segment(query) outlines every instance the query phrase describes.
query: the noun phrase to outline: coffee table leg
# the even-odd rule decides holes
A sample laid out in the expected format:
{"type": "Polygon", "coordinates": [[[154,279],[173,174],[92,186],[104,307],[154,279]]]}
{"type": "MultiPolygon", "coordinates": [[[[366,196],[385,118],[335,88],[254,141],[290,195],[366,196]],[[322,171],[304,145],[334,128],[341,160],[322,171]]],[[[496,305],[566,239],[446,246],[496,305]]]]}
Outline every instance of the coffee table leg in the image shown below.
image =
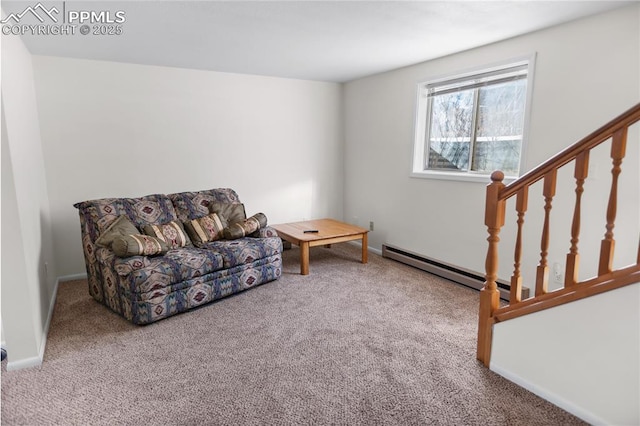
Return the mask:
{"type": "Polygon", "coordinates": [[[368,262],[368,238],[367,233],[364,233],[362,239],[362,263],[365,264],[368,262]]]}
{"type": "Polygon", "coordinates": [[[309,242],[301,242],[300,248],[301,250],[301,275],[308,275],[309,273],[309,242]]]}

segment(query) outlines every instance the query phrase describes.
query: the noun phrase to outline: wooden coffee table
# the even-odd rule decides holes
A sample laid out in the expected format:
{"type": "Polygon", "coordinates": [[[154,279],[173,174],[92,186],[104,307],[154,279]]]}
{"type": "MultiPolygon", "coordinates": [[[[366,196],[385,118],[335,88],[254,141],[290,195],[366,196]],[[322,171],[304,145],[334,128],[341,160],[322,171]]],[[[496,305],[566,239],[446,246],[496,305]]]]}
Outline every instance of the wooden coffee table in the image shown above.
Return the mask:
{"type": "Polygon", "coordinates": [[[323,245],[328,247],[332,244],[356,240],[362,240],[362,263],[367,263],[368,259],[367,236],[368,230],[332,219],[320,219],[300,222],[271,225],[270,226],[276,230],[280,238],[290,242],[299,246],[301,250],[301,275],[309,275],[309,251],[310,247],[323,245]],[[304,230],[317,230],[317,233],[305,233],[304,230]]]}

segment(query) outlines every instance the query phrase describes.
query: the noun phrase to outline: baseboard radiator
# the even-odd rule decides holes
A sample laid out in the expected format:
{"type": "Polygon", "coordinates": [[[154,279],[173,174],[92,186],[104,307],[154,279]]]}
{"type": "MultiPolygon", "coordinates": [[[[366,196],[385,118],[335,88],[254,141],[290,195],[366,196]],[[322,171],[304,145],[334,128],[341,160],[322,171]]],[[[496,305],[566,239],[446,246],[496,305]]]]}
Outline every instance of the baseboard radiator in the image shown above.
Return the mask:
{"type": "MultiPolygon", "coordinates": [[[[382,244],[382,256],[408,265],[474,289],[480,290],[483,286],[485,279],[481,274],[453,265],[437,260],[403,249],[387,244],[382,244]]],[[[500,292],[500,298],[509,301],[510,287],[509,283],[499,280],[497,284],[500,292]]],[[[529,298],[529,288],[523,288],[523,299],[529,298]]]]}

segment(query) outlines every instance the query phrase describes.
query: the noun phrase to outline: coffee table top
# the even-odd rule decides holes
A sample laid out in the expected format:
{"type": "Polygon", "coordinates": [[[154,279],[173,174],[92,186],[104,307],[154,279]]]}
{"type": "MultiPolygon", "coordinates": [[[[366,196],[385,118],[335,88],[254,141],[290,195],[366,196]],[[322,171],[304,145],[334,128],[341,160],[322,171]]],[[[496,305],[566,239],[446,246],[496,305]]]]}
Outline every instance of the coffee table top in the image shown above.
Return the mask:
{"type": "Polygon", "coordinates": [[[285,235],[293,239],[300,241],[305,241],[324,240],[330,238],[366,234],[370,230],[363,228],[332,219],[321,219],[282,224],[270,225],[273,228],[281,235],[285,235]],[[318,230],[318,233],[304,233],[305,230],[318,230]]]}

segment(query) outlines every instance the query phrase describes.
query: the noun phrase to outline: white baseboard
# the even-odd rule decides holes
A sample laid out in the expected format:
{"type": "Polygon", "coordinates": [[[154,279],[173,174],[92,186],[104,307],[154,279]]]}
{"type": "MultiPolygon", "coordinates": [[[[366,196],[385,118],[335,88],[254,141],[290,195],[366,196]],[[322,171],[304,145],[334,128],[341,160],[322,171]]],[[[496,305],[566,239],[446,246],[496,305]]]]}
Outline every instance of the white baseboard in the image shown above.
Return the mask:
{"type": "Polygon", "coordinates": [[[44,357],[44,353],[51,321],[57,298],[57,294],[60,281],[60,278],[56,279],[53,291],[53,294],[50,302],[48,315],[45,324],[43,332],[43,337],[41,345],[39,352],[39,357],[42,362],[44,357]]]}
{"type": "MultiPolygon", "coordinates": [[[[374,248],[370,246],[368,246],[368,251],[378,255],[382,256],[382,251],[379,249],[374,248]]],[[[354,241],[350,241],[347,243],[360,247],[362,247],[362,245],[361,241],[357,240],[352,240],[354,241]]]]}
{"type": "Polygon", "coordinates": [[[77,280],[83,279],[87,279],[87,274],[86,272],[84,273],[74,274],[62,276],[57,279],[58,282],[63,282],[77,280]]]}
{"type": "Polygon", "coordinates": [[[607,425],[612,423],[604,420],[594,414],[550,391],[528,381],[523,378],[490,362],[490,370],[496,373],[510,381],[530,391],[540,397],[546,400],[592,425],[607,425]]]}
{"type": "Polygon", "coordinates": [[[61,280],[61,278],[57,278],[55,283],[49,307],[46,321],[44,326],[41,344],[39,350],[38,356],[19,360],[12,362],[9,358],[7,362],[7,371],[11,371],[26,368],[40,366],[43,362],[46,346],[48,334],[57,296],[58,287],[61,280]]]}
{"type": "Polygon", "coordinates": [[[41,366],[42,362],[42,356],[38,356],[19,360],[13,362],[9,360],[7,362],[7,371],[11,371],[16,370],[33,367],[37,367],[41,366]]]}

